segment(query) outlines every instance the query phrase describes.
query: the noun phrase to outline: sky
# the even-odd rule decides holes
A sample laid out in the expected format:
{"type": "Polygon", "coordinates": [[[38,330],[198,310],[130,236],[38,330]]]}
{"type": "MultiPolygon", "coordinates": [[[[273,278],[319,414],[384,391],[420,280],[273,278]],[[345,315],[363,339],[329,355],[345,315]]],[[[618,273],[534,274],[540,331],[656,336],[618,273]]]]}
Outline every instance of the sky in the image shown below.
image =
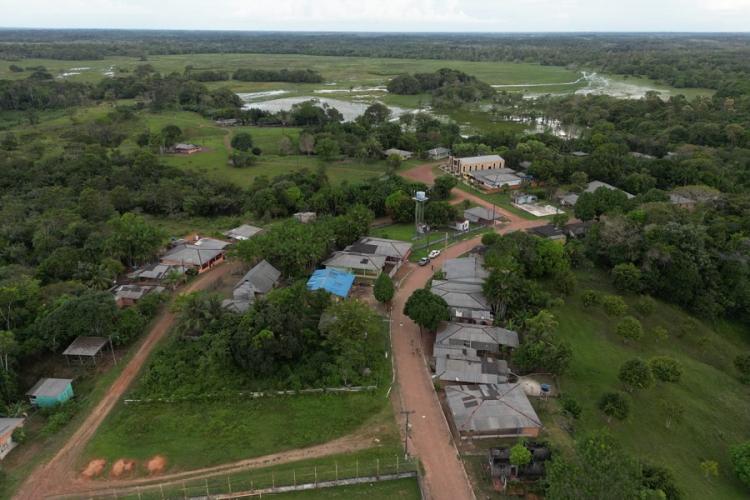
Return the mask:
{"type": "Polygon", "coordinates": [[[514,32],[561,31],[678,31],[684,32],[750,31],[750,0],[309,0],[0,0],[0,27],[167,29],[330,31],[514,32]]]}

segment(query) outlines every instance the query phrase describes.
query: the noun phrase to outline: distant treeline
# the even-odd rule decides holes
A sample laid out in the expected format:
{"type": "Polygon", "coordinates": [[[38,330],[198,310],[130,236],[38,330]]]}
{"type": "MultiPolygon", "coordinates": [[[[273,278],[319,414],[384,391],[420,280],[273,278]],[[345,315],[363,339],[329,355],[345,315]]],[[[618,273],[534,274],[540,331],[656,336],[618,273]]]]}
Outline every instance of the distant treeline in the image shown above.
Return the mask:
{"type": "Polygon", "coordinates": [[[206,70],[196,71],[188,69],[185,74],[191,80],[202,82],[226,81],[231,79],[248,82],[281,82],[304,83],[319,83],[323,82],[323,77],[317,72],[310,69],[296,70],[283,69],[279,70],[239,69],[232,74],[228,71],[214,70],[206,70]]]}
{"type": "Polygon", "coordinates": [[[116,56],[146,57],[152,55],[203,53],[261,53],[410,58],[451,60],[524,62],[595,69],[600,71],[653,78],[676,87],[705,87],[719,90],[724,95],[750,94],[750,34],[575,34],[371,34],[216,32],[87,30],[1,30],[0,35],[0,58],[12,61],[24,58],[41,58],[71,60],[101,59],[116,56]]]}
{"type": "Polygon", "coordinates": [[[305,83],[323,83],[323,77],[317,72],[309,69],[299,70],[287,70],[289,69],[273,70],[239,69],[233,73],[233,80],[252,82],[282,82],[305,83]]]}

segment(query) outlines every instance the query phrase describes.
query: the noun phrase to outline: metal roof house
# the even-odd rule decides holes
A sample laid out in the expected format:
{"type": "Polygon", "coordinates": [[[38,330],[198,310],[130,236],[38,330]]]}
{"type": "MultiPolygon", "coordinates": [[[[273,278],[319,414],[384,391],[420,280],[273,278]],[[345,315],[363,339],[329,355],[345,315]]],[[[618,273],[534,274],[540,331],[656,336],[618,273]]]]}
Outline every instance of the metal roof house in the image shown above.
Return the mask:
{"type": "Polygon", "coordinates": [[[494,154],[490,155],[486,155],[458,158],[460,157],[451,157],[448,166],[449,170],[454,174],[463,176],[467,174],[475,173],[479,171],[504,169],[505,165],[505,160],[499,155],[494,154]]]}
{"type": "Polygon", "coordinates": [[[496,384],[508,382],[509,369],[506,360],[491,358],[483,358],[472,354],[472,349],[450,348],[441,350],[441,355],[435,358],[435,373],[441,381],[468,384],[496,384]]]}
{"type": "Polygon", "coordinates": [[[517,332],[500,327],[476,325],[453,322],[444,322],[438,329],[435,342],[435,346],[454,346],[470,348],[480,354],[487,353],[500,353],[505,348],[513,349],[519,347],[519,337],[517,332]]]}
{"type": "Polygon", "coordinates": [[[180,143],[173,145],[172,150],[174,153],[191,155],[192,154],[202,151],[201,147],[193,144],[180,143]]]}
{"type": "Polygon", "coordinates": [[[475,386],[447,386],[445,390],[447,401],[456,430],[461,439],[511,437],[516,436],[537,437],[542,427],[541,422],[520,384],[483,384],[475,386]]]}
{"type": "Polygon", "coordinates": [[[185,274],[186,268],[182,266],[176,266],[156,263],[135,270],[127,275],[128,279],[144,282],[154,283],[159,282],[167,276],[171,272],[176,272],[180,274],[185,274]]]}
{"type": "Polygon", "coordinates": [[[121,308],[122,308],[134,305],[147,294],[152,293],[160,293],[165,291],[165,288],[161,286],[146,285],[129,284],[125,285],[120,285],[113,288],[112,291],[114,294],[116,305],[121,308]]]}
{"type": "Polygon", "coordinates": [[[343,298],[347,297],[353,285],[355,278],[353,274],[335,269],[321,269],[314,272],[307,283],[308,290],[325,290],[339,297],[343,298]]]}
{"type": "Polygon", "coordinates": [[[386,257],[377,255],[368,255],[360,253],[343,251],[336,252],[328,259],[322,263],[327,269],[340,271],[354,275],[357,279],[364,280],[374,280],[382,273],[386,263],[386,257]]]}
{"type": "Polygon", "coordinates": [[[99,337],[79,336],[66,348],[63,354],[68,360],[72,357],[78,358],[83,364],[83,358],[91,358],[95,365],[97,358],[108,342],[108,339],[104,337],[99,337]]]}
{"type": "Polygon", "coordinates": [[[32,405],[42,408],[52,407],[67,401],[74,395],[72,387],[72,379],[42,378],[26,393],[32,405]]]}
{"type": "Polygon", "coordinates": [[[163,265],[175,265],[194,269],[199,273],[209,269],[224,260],[225,248],[230,244],[224,241],[208,238],[200,238],[192,243],[182,243],[175,246],[162,256],[160,260],[163,265]]]}
{"type": "Polygon", "coordinates": [[[604,182],[595,180],[588,183],[588,184],[584,191],[590,193],[594,192],[600,188],[605,188],[611,190],[621,191],[625,194],[628,199],[634,198],[635,196],[616,187],[604,182]]]}
{"type": "Polygon", "coordinates": [[[13,440],[13,432],[18,428],[23,426],[25,422],[25,418],[0,418],[0,460],[4,459],[12,449],[16,447],[18,443],[13,440]]]}
{"type": "Polygon", "coordinates": [[[239,313],[243,313],[247,311],[258,295],[264,295],[271,291],[279,281],[282,273],[264,259],[247,272],[234,288],[232,299],[227,299],[222,302],[222,306],[232,311],[239,313]]]}
{"type": "Polygon", "coordinates": [[[483,266],[484,261],[482,257],[478,255],[472,255],[474,256],[446,260],[443,265],[442,269],[445,275],[445,280],[457,282],[470,283],[483,283],[489,277],[489,273],[483,266]]]}
{"type": "Polygon", "coordinates": [[[474,223],[491,224],[495,223],[495,221],[502,220],[502,216],[499,211],[489,209],[483,206],[477,206],[464,210],[464,218],[474,223]]]}
{"type": "Polygon", "coordinates": [[[564,240],[566,237],[565,233],[563,230],[552,224],[547,224],[547,225],[535,227],[530,229],[531,233],[542,238],[553,240],[564,240]]]}
{"type": "Polygon", "coordinates": [[[466,174],[476,186],[485,191],[490,192],[500,191],[503,187],[514,188],[520,188],[523,183],[524,179],[513,171],[511,169],[501,168],[502,169],[484,170],[472,172],[466,174]]]}
{"type": "Polygon", "coordinates": [[[412,244],[404,241],[373,237],[362,237],[359,241],[358,241],[344,249],[344,253],[357,254],[364,256],[382,257],[386,260],[381,268],[381,272],[386,272],[389,276],[393,277],[400,267],[407,261],[412,249],[412,244]]]}
{"type": "Polygon", "coordinates": [[[482,291],[482,285],[480,282],[472,283],[466,283],[443,280],[436,280],[432,282],[431,292],[444,299],[448,306],[452,320],[457,321],[465,321],[474,322],[482,324],[491,324],[493,320],[491,308],[482,291]]]}
{"type": "Polygon", "coordinates": [[[244,224],[223,233],[227,237],[236,241],[242,241],[247,240],[254,236],[263,231],[262,228],[247,224],[244,224]]]}
{"type": "Polygon", "coordinates": [[[447,148],[443,147],[437,147],[432,149],[431,149],[426,152],[428,158],[433,160],[437,160],[447,158],[451,154],[451,150],[447,148]]]}
{"type": "Polygon", "coordinates": [[[384,151],[385,156],[388,157],[395,155],[399,157],[403,161],[411,159],[413,157],[414,153],[410,151],[402,150],[395,148],[391,148],[384,151]]]}

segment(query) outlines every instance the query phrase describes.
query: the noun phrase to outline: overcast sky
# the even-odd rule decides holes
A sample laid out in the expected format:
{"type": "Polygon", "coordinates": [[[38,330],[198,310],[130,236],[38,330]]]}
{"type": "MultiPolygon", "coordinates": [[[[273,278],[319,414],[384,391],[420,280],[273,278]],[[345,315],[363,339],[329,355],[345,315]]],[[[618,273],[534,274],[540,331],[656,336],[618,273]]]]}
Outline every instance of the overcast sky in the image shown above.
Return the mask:
{"type": "Polygon", "coordinates": [[[547,31],[750,31],[750,0],[0,0],[0,27],[190,29],[380,31],[469,31],[492,32],[547,31]]]}

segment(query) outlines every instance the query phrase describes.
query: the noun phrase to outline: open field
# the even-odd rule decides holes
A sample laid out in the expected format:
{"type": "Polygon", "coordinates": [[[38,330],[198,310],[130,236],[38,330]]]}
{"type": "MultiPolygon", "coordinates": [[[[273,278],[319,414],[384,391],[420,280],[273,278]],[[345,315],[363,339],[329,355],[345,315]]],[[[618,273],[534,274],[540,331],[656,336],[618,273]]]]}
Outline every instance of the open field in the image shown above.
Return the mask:
{"type": "Polygon", "coordinates": [[[120,404],[106,420],[87,448],[81,468],[92,458],[104,458],[110,465],[119,458],[127,458],[142,462],[158,454],[166,458],[169,471],[188,470],[319,444],[353,432],[365,424],[374,436],[392,436],[394,423],[392,410],[382,391],[341,395],[315,395],[245,399],[167,403],[120,404]]]}
{"type": "MultiPolygon", "coordinates": [[[[128,73],[140,64],[148,63],[162,73],[183,72],[186,66],[191,65],[197,70],[211,69],[232,71],[239,68],[274,69],[302,69],[311,68],[321,73],[326,81],[335,85],[281,83],[277,82],[214,82],[211,86],[228,86],[239,92],[253,92],[282,89],[289,91],[285,96],[314,95],[316,90],[324,90],[329,97],[348,98],[370,94],[371,88],[383,85],[393,76],[404,73],[431,72],[445,67],[466,72],[492,85],[509,85],[498,90],[523,91],[531,94],[546,93],[569,93],[586,87],[588,83],[579,80],[582,73],[568,68],[527,63],[501,62],[483,62],[448,60],[319,56],[295,54],[187,54],[180,55],[150,56],[145,63],[134,57],[116,57],[95,61],[67,61],[36,59],[27,59],[20,62],[23,67],[44,66],[55,75],[67,74],[72,81],[96,82],[103,77],[105,72],[115,69],[119,74],[128,73]],[[362,86],[360,91],[350,93],[345,91],[362,86]]],[[[627,86],[654,89],[668,95],[681,93],[687,96],[710,95],[712,91],[705,89],[674,89],[646,79],[620,77],[612,75],[599,75],[608,80],[602,87],[611,87],[613,92],[620,92],[627,86]]],[[[423,96],[386,96],[384,102],[414,108],[423,96]]],[[[15,79],[22,78],[29,73],[12,73],[7,65],[1,65],[0,79],[15,79]]],[[[628,92],[641,92],[636,88],[628,88],[628,92]]]]}
{"type": "Polygon", "coordinates": [[[417,481],[413,479],[402,479],[402,480],[383,482],[364,485],[348,486],[301,492],[269,495],[269,498],[276,500],[307,500],[330,499],[349,499],[366,498],[372,500],[388,500],[392,499],[417,500],[421,498],[417,481]]]}
{"type": "MultiPolygon", "coordinates": [[[[728,447],[747,439],[750,434],[750,398],[747,387],[739,382],[732,361],[734,354],[750,349],[750,337],[746,328],[722,323],[713,327],[687,315],[673,306],[658,301],[656,311],[646,318],[632,312],[643,322],[645,334],[642,340],[627,344],[614,332],[618,319],[608,318],[599,307],[583,308],[579,294],[586,289],[594,289],[613,294],[606,277],[597,272],[578,273],[577,291],[563,306],[552,310],[560,323],[560,335],[571,343],[574,353],[571,367],[561,379],[561,390],[579,402],[583,408],[581,419],[575,425],[577,435],[606,426],[629,452],[643,460],[666,466],[672,470],[686,498],[747,498],[747,491],[733,473],[728,454],[728,447]],[[597,400],[604,392],[623,389],[617,378],[619,367],[627,360],[636,357],[647,359],[659,355],[667,355],[679,361],[683,367],[682,381],[675,384],[657,383],[650,388],[628,396],[631,406],[630,416],[623,422],[614,420],[609,425],[604,416],[596,407],[597,400]],[[677,402],[684,407],[684,417],[667,428],[662,404],[664,400],[677,402]],[[704,479],[699,465],[702,460],[714,460],[719,463],[720,475],[714,479],[704,479]],[[669,339],[659,341],[651,334],[656,326],[664,326],[669,332],[669,339]]],[[[540,413],[553,440],[565,448],[570,446],[569,438],[556,435],[558,428],[552,421],[553,416],[540,413]]],[[[636,301],[634,296],[625,299],[631,305],[636,301]]]]}

